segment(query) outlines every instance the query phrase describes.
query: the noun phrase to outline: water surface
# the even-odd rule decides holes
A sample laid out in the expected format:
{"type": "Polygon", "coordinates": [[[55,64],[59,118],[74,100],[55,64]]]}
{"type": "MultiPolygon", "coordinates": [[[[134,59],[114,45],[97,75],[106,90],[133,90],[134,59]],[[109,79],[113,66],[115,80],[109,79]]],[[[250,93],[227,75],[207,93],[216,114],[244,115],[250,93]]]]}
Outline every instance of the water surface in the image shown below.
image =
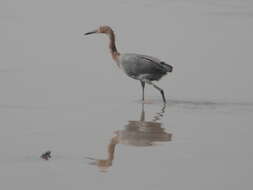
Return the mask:
{"type": "Polygon", "coordinates": [[[148,189],[209,189],[224,190],[251,189],[253,172],[252,129],[253,99],[252,78],[253,20],[253,5],[251,1],[201,0],[180,1],[154,0],[133,2],[128,0],[90,1],[31,1],[3,0],[0,4],[0,51],[0,114],[1,123],[0,130],[0,188],[5,190],[20,189],[148,189]],[[158,84],[165,91],[168,102],[164,107],[159,92],[148,85],[146,89],[146,102],[141,104],[141,85],[123,74],[109,56],[107,37],[101,35],[85,37],[82,34],[95,28],[101,24],[111,25],[116,32],[117,46],[120,52],[138,53],[156,56],[174,66],[174,72],[161,80],[158,84]],[[40,155],[50,149],[53,157],[48,161],[41,159],[40,155]]]}

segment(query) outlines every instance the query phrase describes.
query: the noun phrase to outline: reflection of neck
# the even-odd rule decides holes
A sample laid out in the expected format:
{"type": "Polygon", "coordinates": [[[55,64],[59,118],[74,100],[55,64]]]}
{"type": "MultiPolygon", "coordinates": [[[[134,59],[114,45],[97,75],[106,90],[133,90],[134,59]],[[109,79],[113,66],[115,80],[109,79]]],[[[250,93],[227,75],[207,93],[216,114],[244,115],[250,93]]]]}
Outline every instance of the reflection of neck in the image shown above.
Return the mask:
{"type": "Polygon", "coordinates": [[[115,138],[114,136],[111,140],[110,144],[108,146],[108,159],[107,160],[111,162],[111,164],[114,158],[114,154],[117,143],[118,145],[118,140],[117,135],[115,138]]]}
{"type": "Polygon", "coordinates": [[[110,52],[112,56],[112,58],[116,61],[118,61],[118,56],[120,55],[118,51],[117,50],[115,43],[115,36],[113,31],[112,30],[108,33],[110,42],[109,45],[110,52]]]}

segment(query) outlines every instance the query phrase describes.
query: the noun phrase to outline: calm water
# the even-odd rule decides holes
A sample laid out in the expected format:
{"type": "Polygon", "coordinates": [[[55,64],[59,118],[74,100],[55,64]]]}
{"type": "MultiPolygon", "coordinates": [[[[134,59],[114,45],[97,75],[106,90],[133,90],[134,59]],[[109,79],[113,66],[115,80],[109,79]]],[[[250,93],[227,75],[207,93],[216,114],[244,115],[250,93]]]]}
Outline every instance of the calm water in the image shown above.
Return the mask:
{"type": "Polygon", "coordinates": [[[0,120],[0,189],[10,190],[17,189],[147,189],[190,189],[194,190],[210,189],[223,190],[252,189],[253,164],[252,138],[253,108],[252,70],[253,28],[253,5],[252,1],[226,0],[155,1],[151,0],[134,2],[128,0],[91,1],[31,1],[3,0],[0,4],[0,51],[0,120]],[[158,92],[149,85],[146,89],[146,100],[143,105],[141,101],[141,86],[138,82],[127,77],[116,67],[108,53],[108,41],[105,36],[99,35],[84,37],[83,33],[96,28],[101,24],[107,24],[112,26],[116,32],[117,46],[120,52],[133,52],[156,56],[174,66],[174,72],[161,80],[158,84],[165,91],[168,102],[164,106],[158,92]],[[39,155],[48,150],[52,150],[52,158],[48,161],[42,160],[39,155]]]}

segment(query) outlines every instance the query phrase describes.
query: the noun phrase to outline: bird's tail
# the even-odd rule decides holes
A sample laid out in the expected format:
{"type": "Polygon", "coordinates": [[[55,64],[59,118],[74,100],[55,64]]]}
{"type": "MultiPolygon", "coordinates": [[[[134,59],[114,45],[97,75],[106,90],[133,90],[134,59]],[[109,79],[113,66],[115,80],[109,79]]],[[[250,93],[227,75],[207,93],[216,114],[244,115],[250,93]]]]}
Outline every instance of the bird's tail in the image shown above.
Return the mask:
{"type": "Polygon", "coordinates": [[[173,66],[170,65],[165,63],[166,62],[160,62],[162,65],[167,71],[168,72],[172,72],[173,70],[173,66]]]}

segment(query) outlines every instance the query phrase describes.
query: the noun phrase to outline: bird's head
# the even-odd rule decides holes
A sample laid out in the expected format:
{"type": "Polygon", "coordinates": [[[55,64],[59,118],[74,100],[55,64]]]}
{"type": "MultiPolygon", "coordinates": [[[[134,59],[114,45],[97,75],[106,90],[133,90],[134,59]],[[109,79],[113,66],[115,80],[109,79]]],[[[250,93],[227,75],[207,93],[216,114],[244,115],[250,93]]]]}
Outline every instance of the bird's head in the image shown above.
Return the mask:
{"type": "Polygon", "coordinates": [[[100,33],[109,34],[113,32],[111,28],[109,26],[103,25],[105,26],[101,26],[97,29],[86,33],[84,35],[94,34],[95,33],[100,33]]]}

